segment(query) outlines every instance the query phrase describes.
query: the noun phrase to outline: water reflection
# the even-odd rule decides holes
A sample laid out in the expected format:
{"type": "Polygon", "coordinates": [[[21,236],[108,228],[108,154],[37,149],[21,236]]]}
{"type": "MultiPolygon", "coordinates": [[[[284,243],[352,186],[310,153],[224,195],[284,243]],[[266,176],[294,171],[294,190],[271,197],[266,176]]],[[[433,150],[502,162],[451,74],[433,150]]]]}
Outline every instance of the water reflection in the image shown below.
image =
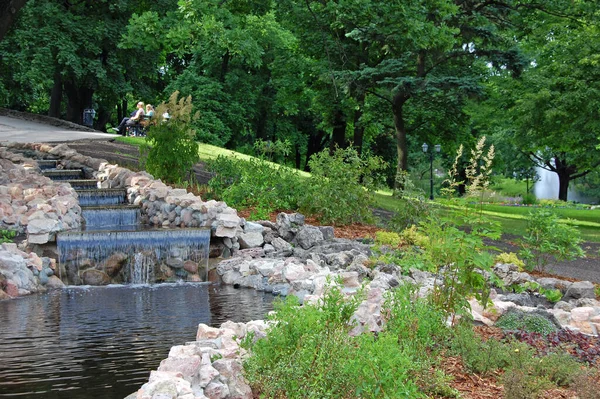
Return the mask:
{"type": "Polygon", "coordinates": [[[0,302],[0,341],[3,345],[0,360],[0,397],[73,398],[123,398],[147,381],[150,369],[156,369],[161,360],[166,357],[171,346],[194,340],[198,323],[216,326],[227,320],[244,321],[263,318],[265,313],[272,309],[272,296],[249,290],[236,290],[232,288],[187,283],[146,286],[75,287],[59,291],[0,302]]]}

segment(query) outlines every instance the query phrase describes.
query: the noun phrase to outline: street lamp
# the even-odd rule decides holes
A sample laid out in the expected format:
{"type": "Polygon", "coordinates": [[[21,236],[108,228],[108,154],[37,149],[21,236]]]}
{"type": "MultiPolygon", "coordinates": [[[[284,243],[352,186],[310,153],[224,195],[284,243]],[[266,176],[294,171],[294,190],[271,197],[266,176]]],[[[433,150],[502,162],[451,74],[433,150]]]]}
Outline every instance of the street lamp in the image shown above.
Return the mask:
{"type": "MultiPolygon", "coordinates": [[[[430,151],[432,152],[429,152],[430,162],[430,195],[429,199],[432,200],[434,199],[433,192],[433,163],[434,151],[430,151]]],[[[427,153],[429,147],[425,142],[422,146],[423,153],[427,153]]],[[[438,154],[441,150],[441,145],[438,144],[434,146],[435,150],[438,154]]]]}

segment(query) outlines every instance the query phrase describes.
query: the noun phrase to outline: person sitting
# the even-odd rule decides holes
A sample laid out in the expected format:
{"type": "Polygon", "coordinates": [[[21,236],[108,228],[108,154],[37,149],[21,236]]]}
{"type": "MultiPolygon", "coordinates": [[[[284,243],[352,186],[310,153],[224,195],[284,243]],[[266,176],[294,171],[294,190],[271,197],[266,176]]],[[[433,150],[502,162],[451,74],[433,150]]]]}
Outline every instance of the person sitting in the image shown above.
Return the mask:
{"type": "Polygon", "coordinates": [[[152,119],[155,113],[154,107],[150,104],[146,104],[146,110],[145,115],[140,123],[143,127],[145,130],[150,124],[150,119],[152,119]]]}
{"type": "Polygon", "coordinates": [[[131,113],[130,117],[126,117],[122,119],[121,123],[117,127],[112,129],[117,130],[120,135],[124,136],[126,132],[126,128],[129,126],[132,126],[140,122],[145,114],[144,109],[144,102],[137,102],[137,109],[131,113]]]}
{"type": "Polygon", "coordinates": [[[154,108],[151,104],[147,104],[146,107],[146,116],[149,116],[147,117],[151,118],[153,117],[155,112],[154,108]]]}

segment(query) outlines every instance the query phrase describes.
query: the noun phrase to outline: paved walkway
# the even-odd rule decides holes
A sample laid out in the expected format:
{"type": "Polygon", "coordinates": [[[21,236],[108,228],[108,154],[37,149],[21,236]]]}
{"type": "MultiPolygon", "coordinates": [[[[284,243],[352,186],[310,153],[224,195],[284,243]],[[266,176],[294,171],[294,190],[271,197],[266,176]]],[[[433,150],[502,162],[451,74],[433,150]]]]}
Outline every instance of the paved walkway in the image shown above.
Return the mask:
{"type": "Polygon", "coordinates": [[[114,134],[101,133],[72,130],[25,120],[4,116],[0,116],[0,142],[26,142],[33,143],[60,142],[87,139],[99,139],[104,140],[116,137],[114,134]]]}

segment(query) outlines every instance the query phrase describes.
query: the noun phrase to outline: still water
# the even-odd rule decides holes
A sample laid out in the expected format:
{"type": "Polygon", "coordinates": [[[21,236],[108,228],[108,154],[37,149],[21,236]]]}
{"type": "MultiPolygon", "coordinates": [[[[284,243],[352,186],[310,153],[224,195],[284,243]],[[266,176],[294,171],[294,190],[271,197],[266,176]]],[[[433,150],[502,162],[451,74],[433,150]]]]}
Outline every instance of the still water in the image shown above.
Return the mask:
{"type": "Polygon", "coordinates": [[[148,380],[150,370],[157,368],[161,360],[167,357],[170,347],[194,340],[198,323],[204,323],[217,327],[226,320],[241,322],[262,318],[272,307],[273,295],[229,287],[194,283],[140,286],[76,287],[0,302],[0,398],[70,398],[123,398],[137,389],[148,380]]]}

